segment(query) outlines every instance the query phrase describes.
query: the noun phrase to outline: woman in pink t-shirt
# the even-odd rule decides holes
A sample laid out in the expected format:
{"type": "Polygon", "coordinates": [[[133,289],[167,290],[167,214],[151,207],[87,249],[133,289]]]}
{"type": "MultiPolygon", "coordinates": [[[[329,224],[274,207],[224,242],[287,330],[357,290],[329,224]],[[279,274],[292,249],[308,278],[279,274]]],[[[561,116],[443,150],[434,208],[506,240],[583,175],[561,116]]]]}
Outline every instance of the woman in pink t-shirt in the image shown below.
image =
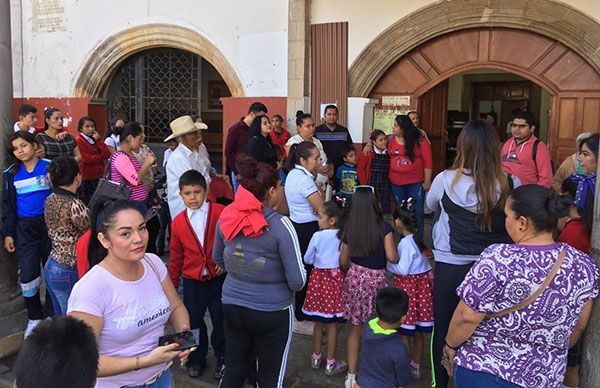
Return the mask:
{"type": "Polygon", "coordinates": [[[126,186],[131,192],[129,200],[145,215],[147,207],[148,190],[144,181],[147,175],[152,175],[152,166],[157,160],[152,152],[148,152],[145,157],[143,164],[132,154],[139,151],[144,141],[145,136],[143,130],[143,126],[136,122],[129,122],[123,129],[120,138],[120,146],[121,150],[114,153],[110,159],[111,167],[111,180],[118,182],[125,182],[126,186]]]}
{"type": "Polygon", "coordinates": [[[159,257],[145,252],[148,241],[148,234],[144,218],[137,208],[128,201],[120,200],[114,202],[98,200],[92,209],[91,238],[88,251],[91,268],[75,285],[68,302],[68,313],[84,321],[93,328],[97,338],[100,355],[96,388],[109,388],[145,386],[150,387],[171,387],[171,374],[169,368],[174,358],[186,359],[189,351],[177,352],[177,344],[158,346],[158,340],[164,333],[165,324],[169,321],[177,332],[190,330],[189,316],[167,274],[167,269],[159,257]]]}

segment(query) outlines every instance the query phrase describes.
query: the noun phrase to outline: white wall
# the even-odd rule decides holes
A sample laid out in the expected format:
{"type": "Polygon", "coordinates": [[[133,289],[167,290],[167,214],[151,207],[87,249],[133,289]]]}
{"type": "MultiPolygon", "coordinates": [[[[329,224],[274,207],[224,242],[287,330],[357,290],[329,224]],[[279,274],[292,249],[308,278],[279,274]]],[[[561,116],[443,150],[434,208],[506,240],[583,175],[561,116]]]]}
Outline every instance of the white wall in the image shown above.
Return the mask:
{"type": "Polygon", "coordinates": [[[15,97],[72,97],[75,82],[80,70],[95,48],[106,41],[108,37],[129,28],[150,23],[166,23],[188,28],[204,36],[221,51],[241,80],[247,96],[287,96],[287,46],[288,0],[254,0],[130,0],[112,1],[84,0],[11,0],[14,91],[15,97]],[[34,31],[41,25],[40,17],[34,17],[32,10],[40,5],[56,5],[63,8],[64,12],[58,12],[55,32],[34,31]]]}
{"type": "MultiPolygon", "coordinates": [[[[363,49],[381,33],[397,21],[427,5],[435,3],[438,1],[424,0],[401,1],[395,0],[313,0],[311,4],[311,24],[345,21],[349,22],[348,51],[348,65],[351,66],[354,61],[363,49]]],[[[600,22],[600,0],[564,0],[563,2],[587,14],[600,22]]],[[[552,2],[548,0],[548,6],[552,7],[552,2]]]]}

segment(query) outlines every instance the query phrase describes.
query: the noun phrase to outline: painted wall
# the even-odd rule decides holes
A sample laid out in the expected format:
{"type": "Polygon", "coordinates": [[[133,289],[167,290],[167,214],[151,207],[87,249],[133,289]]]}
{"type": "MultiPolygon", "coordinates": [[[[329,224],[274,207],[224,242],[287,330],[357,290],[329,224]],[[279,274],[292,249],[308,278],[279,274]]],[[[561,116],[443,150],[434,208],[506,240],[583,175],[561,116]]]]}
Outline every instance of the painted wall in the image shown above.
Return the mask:
{"type": "MultiPolygon", "coordinates": [[[[311,5],[311,24],[320,23],[349,21],[348,58],[348,65],[351,66],[355,59],[366,46],[381,33],[398,20],[418,10],[423,7],[438,2],[429,0],[398,1],[390,0],[312,0],[311,5]]],[[[564,0],[562,2],[580,10],[600,21],[600,2],[596,0],[564,0]]]]}
{"type": "Polygon", "coordinates": [[[239,0],[214,1],[210,0],[177,0],[163,1],[141,0],[124,0],[119,2],[88,0],[11,0],[14,97],[69,97],[73,95],[75,81],[83,65],[96,47],[107,40],[111,35],[129,28],[150,23],[172,24],[194,30],[208,39],[223,53],[241,80],[247,96],[287,96],[287,48],[288,0],[255,0],[251,1],[239,0]]]}

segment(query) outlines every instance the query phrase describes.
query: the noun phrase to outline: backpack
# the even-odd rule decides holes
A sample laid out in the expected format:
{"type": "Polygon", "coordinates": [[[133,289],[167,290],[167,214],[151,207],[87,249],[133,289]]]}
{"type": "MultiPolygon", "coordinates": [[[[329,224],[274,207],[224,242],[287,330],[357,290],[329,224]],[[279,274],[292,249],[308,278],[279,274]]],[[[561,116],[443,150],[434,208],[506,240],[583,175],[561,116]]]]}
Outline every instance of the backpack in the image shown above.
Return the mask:
{"type": "MultiPolygon", "coordinates": [[[[538,146],[540,142],[540,139],[536,139],[534,142],[532,150],[532,157],[537,170],[537,161],[536,161],[538,146]]],[[[513,139],[511,138],[508,139],[501,143],[501,147],[500,147],[502,150],[505,144],[505,143],[513,139]]]]}

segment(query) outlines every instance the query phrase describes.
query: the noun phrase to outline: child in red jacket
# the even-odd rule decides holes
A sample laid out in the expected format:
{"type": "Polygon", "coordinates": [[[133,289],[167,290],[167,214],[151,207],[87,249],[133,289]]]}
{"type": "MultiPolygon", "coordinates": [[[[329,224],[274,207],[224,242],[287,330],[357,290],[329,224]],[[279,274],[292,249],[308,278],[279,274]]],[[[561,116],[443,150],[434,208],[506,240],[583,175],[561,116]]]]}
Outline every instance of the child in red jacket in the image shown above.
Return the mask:
{"type": "Polygon", "coordinates": [[[207,184],[202,174],[195,170],[189,170],[180,176],[179,185],[180,194],[187,208],[173,218],[171,229],[169,275],[175,287],[179,287],[179,277],[183,274],[183,302],[189,313],[191,327],[199,329],[199,348],[190,354],[187,364],[187,372],[190,377],[199,377],[205,365],[208,348],[208,338],[204,315],[208,307],[213,327],[211,338],[211,342],[216,358],[216,366],[214,372],[215,379],[222,379],[225,367],[224,362],[225,339],[221,301],[222,288],[225,276],[223,269],[213,262],[212,253],[216,225],[224,206],[206,201],[207,184]]]}
{"type": "Polygon", "coordinates": [[[79,196],[87,205],[97,187],[99,180],[104,174],[106,162],[111,155],[110,151],[97,131],[95,120],[89,116],[84,116],[79,120],[78,125],[79,134],[76,138],[76,143],[81,155],[80,168],[82,179],[82,183],[79,190],[79,196]]]}

